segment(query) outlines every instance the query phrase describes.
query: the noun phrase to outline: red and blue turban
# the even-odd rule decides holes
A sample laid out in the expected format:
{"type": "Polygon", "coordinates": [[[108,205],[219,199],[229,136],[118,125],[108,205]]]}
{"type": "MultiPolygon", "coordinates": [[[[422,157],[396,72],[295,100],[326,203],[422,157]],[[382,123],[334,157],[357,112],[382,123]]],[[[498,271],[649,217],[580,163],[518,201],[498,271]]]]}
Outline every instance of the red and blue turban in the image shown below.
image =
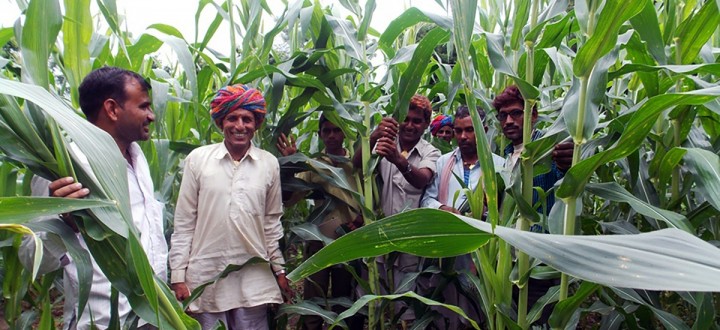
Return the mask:
{"type": "Polygon", "coordinates": [[[227,114],[239,109],[247,110],[253,113],[256,120],[256,125],[259,126],[264,119],[266,112],[266,103],[264,98],[260,91],[243,84],[235,84],[237,85],[226,86],[219,90],[211,102],[211,116],[217,126],[222,128],[222,121],[227,114]]]}
{"type": "Polygon", "coordinates": [[[430,128],[432,136],[436,136],[439,130],[444,126],[448,126],[453,127],[453,120],[451,116],[450,115],[446,115],[440,114],[433,119],[430,124],[430,128]]]}

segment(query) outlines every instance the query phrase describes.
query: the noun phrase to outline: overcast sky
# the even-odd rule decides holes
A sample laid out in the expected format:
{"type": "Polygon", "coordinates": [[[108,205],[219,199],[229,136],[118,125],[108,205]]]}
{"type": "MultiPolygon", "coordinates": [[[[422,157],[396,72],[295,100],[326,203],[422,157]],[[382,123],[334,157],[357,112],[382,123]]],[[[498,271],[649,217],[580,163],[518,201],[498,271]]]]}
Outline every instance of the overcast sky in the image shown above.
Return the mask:
{"type": "MultiPolygon", "coordinates": [[[[119,14],[126,16],[126,25],[129,31],[136,37],[141,35],[150,24],[161,23],[170,25],[177,28],[190,43],[195,39],[194,25],[194,17],[199,1],[187,0],[116,0],[119,14]]],[[[380,32],[384,31],[388,24],[408,7],[413,6],[441,13],[445,11],[433,0],[377,0],[374,14],[371,26],[380,32]]],[[[11,27],[20,14],[18,7],[15,0],[0,0],[0,27],[11,27]]],[[[211,47],[225,54],[229,52],[229,25],[224,22],[210,43],[211,47]]],[[[201,17],[200,26],[205,27],[210,23],[216,14],[216,10],[211,6],[206,6],[201,17]]],[[[344,18],[348,13],[337,0],[321,0],[321,4],[330,5],[344,18]]],[[[281,15],[285,5],[279,0],[266,0],[276,17],[281,15]]],[[[263,16],[266,24],[270,25],[267,30],[275,23],[265,12],[263,16]]],[[[91,11],[95,16],[99,11],[95,1],[91,1],[91,11]]],[[[205,35],[202,27],[199,32],[200,36],[205,35]]],[[[364,7],[365,0],[360,0],[362,6],[364,7]]],[[[215,0],[217,4],[223,0],[215,0]]]]}

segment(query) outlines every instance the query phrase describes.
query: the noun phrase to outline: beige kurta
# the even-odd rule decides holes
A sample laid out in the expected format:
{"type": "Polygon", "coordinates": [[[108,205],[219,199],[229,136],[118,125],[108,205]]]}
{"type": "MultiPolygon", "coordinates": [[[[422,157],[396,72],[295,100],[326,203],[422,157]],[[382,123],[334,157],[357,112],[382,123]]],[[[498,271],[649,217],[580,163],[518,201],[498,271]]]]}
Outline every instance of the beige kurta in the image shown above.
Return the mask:
{"type": "MultiPolygon", "coordinates": [[[[411,185],[405,178],[400,170],[393,164],[383,158],[379,163],[380,172],[383,182],[381,201],[382,208],[385,216],[390,216],[406,210],[418,208],[419,204],[424,188],[417,188],[411,185]]],[[[420,139],[416,145],[409,152],[407,158],[409,163],[417,169],[426,168],[435,173],[436,161],[441,155],[440,151],[424,139],[420,139]]]]}
{"type": "MultiPolygon", "coordinates": [[[[263,150],[251,146],[244,158],[236,164],[222,143],[197,148],[186,157],[183,177],[175,213],[175,230],[171,239],[170,262],[172,283],[185,282],[190,290],[214,278],[230,264],[241,265],[251,258],[257,256],[273,263],[273,271],[281,270],[284,260],[278,244],[284,233],[280,221],[282,213],[281,192],[278,161],[274,156],[263,150]]],[[[271,267],[266,264],[255,264],[241,269],[207,287],[202,295],[189,306],[190,312],[221,312],[237,308],[258,306],[262,304],[282,302],[281,294],[271,267]]]]}

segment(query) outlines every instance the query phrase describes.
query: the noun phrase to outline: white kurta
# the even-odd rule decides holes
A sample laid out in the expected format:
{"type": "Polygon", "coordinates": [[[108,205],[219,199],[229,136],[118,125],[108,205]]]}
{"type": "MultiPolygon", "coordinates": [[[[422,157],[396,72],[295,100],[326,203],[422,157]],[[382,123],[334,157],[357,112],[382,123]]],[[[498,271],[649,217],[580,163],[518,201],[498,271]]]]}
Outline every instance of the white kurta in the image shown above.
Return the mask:
{"type": "MultiPolygon", "coordinates": [[[[163,221],[163,211],[164,205],[154,198],[154,191],[147,161],[141,149],[137,143],[131,143],[129,150],[133,165],[127,164],[127,172],[131,209],[134,223],[140,234],[140,241],[151,265],[157,276],[163,279],[167,279],[167,261],[168,247],[164,236],[163,221]]],[[[65,304],[64,308],[65,330],[71,325],[71,321],[75,320],[78,329],[90,329],[92,323],[96,328],[104,329],[108,327],[111,315],[110,301],[111,289],[111,284],[95,261],[91,258],[93,267],[93,281],[88,301],[80,319],[77,319],[78,297],[78,284],[77,270],[74,263],[67,264],[64,269],[65,304]]],[[[50,182],[39,177],[34,177],[32,183],[32,191],[34,196],[48,196],[48,187],[50,182]]],[[[122,323],[130,312],[131,308],[126,298],[120,293],[118,308],[118,313],[122,323]]],[[[71,150],[80,160],[80,165],[87,169],[91,169],[86,156],[72,143],[71,150]]],[[[82,236],[78,234],[81,246],[87,248],[82,236]]]]}
{"type": "Polygon", "coordinates": [[[191,291],[203,283],[213,279],[230,264],[241,265],[253,257],[259,257],[272,263],[250,265],[205,288],[204,293],[188,307],[191,312],[221,312],[243,307],[251,307],[269,303],[282,303],[281,293],[271,268],[277,271],[283,269],[284,260],[278,242],[284,236],[280,219],[282,212],[281,187],[278,160],[268,152],[251,146],[244,158],[235,164],[223,142],[197,148],[190,153],[185,161],[183,177],[175,213],[175,229],[171,241],[170,262],[172,283],[185,283],[191,291]]]}

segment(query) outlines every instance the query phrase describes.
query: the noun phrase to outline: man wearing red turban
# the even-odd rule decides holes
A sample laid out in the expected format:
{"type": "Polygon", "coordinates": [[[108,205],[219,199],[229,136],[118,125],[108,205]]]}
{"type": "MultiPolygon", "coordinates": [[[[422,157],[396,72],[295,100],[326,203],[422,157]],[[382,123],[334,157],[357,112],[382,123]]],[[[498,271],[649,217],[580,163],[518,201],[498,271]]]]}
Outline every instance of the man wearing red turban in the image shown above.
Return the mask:
{"type": "Polygon", "coordinates": [[[172,287],[179,300],[188,299],[191,290],[215,278],[229,265],[246,265],[205,288],[203,293],[189,305],[188,309],[205,329],[211,329],[219,320],[229,329],[268,329],[267,310],[269,304],[283,303],[281,290],[289,295],[290,291],[283,266],[284,260],[278,244],[284,233],[281,224],[282,204],[278,161],[273,155],[252,145],[252,138],[265,117],[265,100],[259,90],[243,85],[223,87],[211,102],[211,116],[224,135],[224,142],[196,148],[187,156],[175,214],[175,229],[171,241],[170,261],[172,287]],[[258,257],[269,263],[246,262],[258,257]]]}

